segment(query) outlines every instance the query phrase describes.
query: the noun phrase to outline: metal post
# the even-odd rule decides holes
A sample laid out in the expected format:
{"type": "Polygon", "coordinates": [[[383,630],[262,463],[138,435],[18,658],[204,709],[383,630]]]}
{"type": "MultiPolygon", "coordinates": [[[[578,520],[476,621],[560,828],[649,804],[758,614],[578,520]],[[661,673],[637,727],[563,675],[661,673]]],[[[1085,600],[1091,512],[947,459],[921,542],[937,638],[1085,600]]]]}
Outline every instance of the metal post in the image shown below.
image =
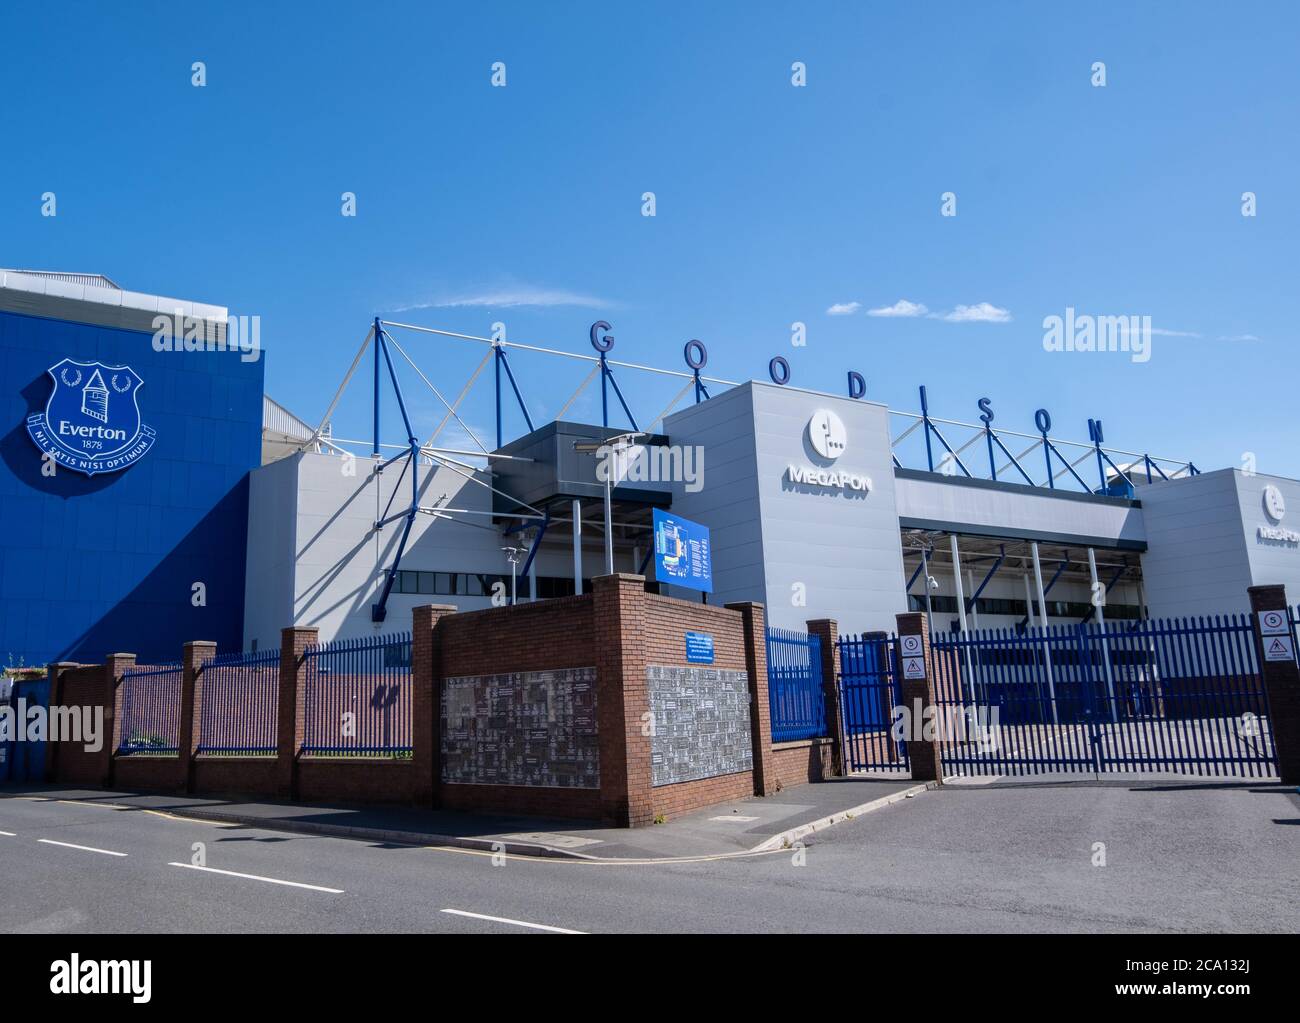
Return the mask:
{"type": "Polygon", "coordinates": [[[930,580],[931,580],[928,562],[928,548],[922,548],[923,580],[923,590],[925,597],[925,603],[928,631],[932,635],[934,631],[933,623],[930,580]]]}
{"type": "Polygon", "coordinates": [[[1111,721],[1117,721],[1117,715],[1111,662],[1110,662],[1104,615],[1105,590],[1099,585],[1094,551],[1090,546],[1087,551],[1091,582],[1092,600],[1100,630],[1109,708],[1111,721]]]}
{"type": "MultiPolygon", "coordinates": [[[[955,585],[961,633],[965,635],[968,631],[964,589],[961,573],[961,567],[958,548],[957,534],[950,534],[950,547],[953,566],[953,576],[955,585]]],[[[975,705],[974,683],[970,649],[966,648],[961,659],[965,664],[966,684],[971,705],[975,705]]]]}
{"type": "Polygon", "coordinates": [[[608,427],[607,379],[609,372],[605,353],[601,351],[600,356],[601,384],[602,412],[602,426],[608,427]]]}
{"type": "Polygon", "coordinates": [[[501,349],[494,344],[493,348],[494,354],[495,389],[495,412],[497,449],[501,448],[503,444],[502,409],[501,394],[501,349]]]}
{"type": "Polygon", "coordinates": [[[928,470],[933,472],[934,468],[931,435],[930,437],[931,427],[928,415],[928,400],[925,386],[921,386],[919,390],[926,447],[928,470]]]}
{"type": "Polygon", "coordinates": [[[380,320],[377,316],[374,321],[374,334],[373,338],[374,350],[373,399],[373,457],[380,457],[380,440],[379,436],[380,426],[380,377],[381,349],[383,345],[382,325],[380,320]]]}
{"type": "Polygon", "coordinates": [[[1032,557],[1040,614],[1040,625],[1043,631],[1043,644],[1044,662],[1046,671],[1054,726],[1059,724],[1059,718],[1057,709],[1050,649],[1046,633],[1047,627],[1047,617],[1038,542],[1031,542],[1032,557]]]}
{"type": "Polygon", "coordinates": [[[612,522],[612,499],[611,495],[612,485],[611,478],[612,472],[605,473],[604,504],[605,549],[606,559],[606,574],[614,575],[613,535],[612,522]]]}
{"type": "Polygon", "coordinates": [[[575,594],[581,595],[583,591],[582,586],[581,518],[581,501],[573,498],[571,505],[573,525],[573,563],[575,594]]]}

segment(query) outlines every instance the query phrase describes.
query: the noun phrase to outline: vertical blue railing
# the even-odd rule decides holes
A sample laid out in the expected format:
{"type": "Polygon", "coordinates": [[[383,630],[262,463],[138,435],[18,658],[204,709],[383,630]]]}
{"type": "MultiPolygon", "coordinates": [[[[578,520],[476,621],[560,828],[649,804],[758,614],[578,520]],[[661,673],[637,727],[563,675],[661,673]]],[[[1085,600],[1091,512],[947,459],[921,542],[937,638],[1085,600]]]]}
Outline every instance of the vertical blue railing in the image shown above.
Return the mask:
{"type": "Polygon", "coordinates": [[[821,662],[821,641],[819,636],[790,630],[768,628],[766,634],[769,700],[773,741],[778,742],[827,736],[828,732],[821,662]]]}
{"type": "Polygon", "coordinates": [[[409,755],[413,747],[413,692],[410,633],[397,633],[380,636],[341,640],[305,650],[304,719],[303,753],[315,755],[409,755]]]}
{"type": "Polygon", "coordinates": [[[1265,776],[1276,770],[1270,711],[1256,660],[1252,622],[1247,614],[1054,626],[1017,633],[1008,629],[935,635],[931,640],[936,706],[943,721],[974,720],[993,726],[995,742],[985,746],[965,734],[942,740],[945,764],[958,772],[1020,774],[1065,771],[1163,771],[1209,775],[1265,776]]]}
{"type": "Polygon", "coordinates": [[[202,697],[198,749],[200,753],[232,755],[274,754],[277,749],[280,650],[273,650],[218,655],[201,666],[202,697]]]}
{"type": "Polygon", "coordinates": [[[896,636],[881,633],[841,636],[838,641],[839,667],[839,690],[844,732],[845,759],[849,771],[885,770],[890,771],[909,771],[910,763],[906,734],[894,735],[895,709],[904,706],[897,669],[896,636]]]}
{"type": "Polygon", "coordinates": [[[180,665],[167,665],[127,671],[123,675],[120,685],[122,700],[122,718],[118,754],[146,753],[176,753],[179,749],[179,730],[183,671],[180,665]]]}

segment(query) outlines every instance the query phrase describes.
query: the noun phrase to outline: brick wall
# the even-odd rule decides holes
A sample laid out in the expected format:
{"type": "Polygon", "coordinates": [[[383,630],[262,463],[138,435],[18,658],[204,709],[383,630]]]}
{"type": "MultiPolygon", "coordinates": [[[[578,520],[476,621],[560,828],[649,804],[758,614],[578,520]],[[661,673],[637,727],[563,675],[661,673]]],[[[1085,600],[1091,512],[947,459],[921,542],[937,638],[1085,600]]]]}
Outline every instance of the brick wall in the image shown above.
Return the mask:
{"type": "MultiPolygon", "coordinates": [[[[174,757],[115,757],[116,733],[110,749],[97,757],[65,750],[50,775],[58,780],[156,790],[359,803],[381,802],[605,820],[625,826],[640,826],[691,812],[716,802],[742,798],[799,781],[798,754],[776,758],[770,741],[762,605],[719,607],[646,593],[642,576],[618,575],[596,579],[592,594],[463,613],[442,605],[414,609],[412,651],[414,752],[410,759],[303,756],[305,650],[318,640],[314,628],[283,629],[279,678],[277,754],[271,758],[198,755],[203,695],[201,659],[210,655],[210,644],[187,644],[182,695],[182,750],[174,757]],[[443,679],[595,668],[599,789],[543,785],[455,783],[443,778],[441,758],[443,679]],[[652,784],[652,721],[646,671],[650,668],[705,668],[742,675],[753,768],[656,787],[652,784]],[[706,632],[714,638],[713,664],[695,666],[686,660],[685,633],[706,632]]],[[[65,703],[100,702],[120,717],[120,675],[132,662],[128,655],[115,655],[106,665],[60,668],[65,703]]],[[[524,778],[552,777],[535,771],[524,778]]],[[[530,744],[549,738],[533,735],[530,744]]]]}
{"type": "Polygon", "coordinates": [[[773,771],[778,789],[819,781],[835,775],[835,744],[832,738],[815,738],[773,744],[773,771]]]}

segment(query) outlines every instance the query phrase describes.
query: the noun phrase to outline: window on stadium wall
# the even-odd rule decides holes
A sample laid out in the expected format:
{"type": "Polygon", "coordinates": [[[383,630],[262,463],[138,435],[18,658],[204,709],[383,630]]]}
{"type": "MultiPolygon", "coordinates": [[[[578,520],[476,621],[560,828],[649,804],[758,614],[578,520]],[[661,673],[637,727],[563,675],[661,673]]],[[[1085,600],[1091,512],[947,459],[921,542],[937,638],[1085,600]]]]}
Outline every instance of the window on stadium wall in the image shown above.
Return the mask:
{"type": "MultiPolygon", "coordinates": [[[[1027,601],[1002,598],[978,598],[975,603],[975,610],[979,615],[1025,618],[1027,601]]],[[[1077,622],[1090,614],[1092,607],[1088,602],[1060,601],[1047,601],[1048,618],[1071,619],[1077,622]]],[[[1103,610],[1107,620],[1136,620],[1140,618],[1139,608],[1135,605],[1106,603],[1103,610]]],[[[930,598],[931,610],[936,613],[958,614],[957,597],[949,595],[935,595],[930,598]]],[[[909,599],[911,611],[926,611],[926,604],[924,595],[910,594],[909,599]]],[[[1034,602],[1034,619],[1038,618],[1038,604],[1034,602]]]]}
{"type": "MultiPolygon", "coordinates": [[[[511,578],[508,574],[437,572],[399,569],[392,589],[394,593],[423,595],[491,597],[495,583],[500,583],[504,593],[509,593],[511,578]]],[[[542,599],[569,596],[576,594],[572,577],[538,576],[537,581],[537,596],[542,599]]],[[[529,593],[529,579],[521,575],[516,578],[517,593],[525,594],[529,593]]],[[[583,592],[591,592],[591,580],[583,579],[583,592]]]]}

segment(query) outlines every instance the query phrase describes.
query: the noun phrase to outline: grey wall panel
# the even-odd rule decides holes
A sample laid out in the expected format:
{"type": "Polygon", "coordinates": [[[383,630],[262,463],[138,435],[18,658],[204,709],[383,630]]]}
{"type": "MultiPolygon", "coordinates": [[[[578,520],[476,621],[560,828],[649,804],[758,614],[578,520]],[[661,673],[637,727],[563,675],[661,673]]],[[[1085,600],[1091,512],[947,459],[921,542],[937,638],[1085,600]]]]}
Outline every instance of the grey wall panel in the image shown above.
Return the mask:
{"type": "Polygon", "coordinates": [[[252,470],[249,479],[249,519],[247,537],[243,640],[243,649],[272,650],[280,644],[280,630],[294,624],[295,533],[297,506],[298,456],[290,456],[274,463],[252,470]]]}
{"type": "Polygon", "coordinates": [[[769,622],[775,626],[802,629],[807,619],[837,618],[842,632],[895,628],[897,613],[905,610],[904,585],[887,413],[883,405],[754,382],[756,448],[766,564],[766,599],[769,622]],[[833,459],[821,458],[809,443],[809,421],[818,410],[831,410],[843,423],[846,436],[843,452],[833,459]],[[791,484],[787,473],[791,466],[849,472],[872,479],[871,489],[866,494],[848,489],[791,484]]]}
{"type": "Polygon", "coordinates": [[[1141,510],[1122,502],[1106,500],[1053,495],[1051,491],[1024,486],[990,487],[936,474],[920,480],[900,474],[896,484],[898,518],[949,525],[965,533],[1003,535],[999,530],[1013,530],[1022,537],[1054,542],[1060,536],[1083,538],[1098,546],[1114,546],[1121,541],[1139,545],[1145,538],[1141,510]]]}
{"type": "Polygon", "coordinates": [[[745,672],[716,669],[648,666],[646,672],[650,706],[655,722],[651,756],[652,785],[658,786],[752,770],[752,744],[750,727],[748,680],[745,672]]]}
{"type": "Polygon", "coordinates": [[[484,784],[599,789],[596,668],[587,668],[447,678],[443,685],[441,708],[441,780],[451,784],[484,784]]]}
{"type": "Polygon", "coordinates": [[[1300,482],[1280,477],[1260,475],[1247,476],[1239,471],[1233,471],[1238,493],[1238,505],[1248,550],[1252,585],[1281,584],[1287,587],[1288,601],[1293,606],[1300,605],[1300,482]],[[1265,487],[1275,487],[1284,500],[1284,510],[1281,518],[1275,519],[1266,511],[1263,500],[1265,487]],[[1285,534],[1286,540],[1261,533],[1261,528],[1285,534]]]}
{"type": "MultiPolygon", "coordinates": [[[[753,401],[748,387],[737,387],[667,417],[664,425],[671,444],[703,448],[703,489],[692,493],[681,482],[673,485],[673,512],[710,527],[715,590],[709,599],[716,604],[747,600],[763,602],[765,592],[761,521],[753,437],[753,401]]],[[[664,590],[676,596],[689,596],[691,592],[675,587],[664,590]]]]}
{"type": "Polygon", "coordinates": [[[1226,470],[1151,484],[1138,488],[1149,548],[1142,558],[1147,603],[1152,617],[1177,617],[1235,612],[1248,609],[1246,589],[1250,582],[1250,567],[1233,470],[1226,470]]]}

